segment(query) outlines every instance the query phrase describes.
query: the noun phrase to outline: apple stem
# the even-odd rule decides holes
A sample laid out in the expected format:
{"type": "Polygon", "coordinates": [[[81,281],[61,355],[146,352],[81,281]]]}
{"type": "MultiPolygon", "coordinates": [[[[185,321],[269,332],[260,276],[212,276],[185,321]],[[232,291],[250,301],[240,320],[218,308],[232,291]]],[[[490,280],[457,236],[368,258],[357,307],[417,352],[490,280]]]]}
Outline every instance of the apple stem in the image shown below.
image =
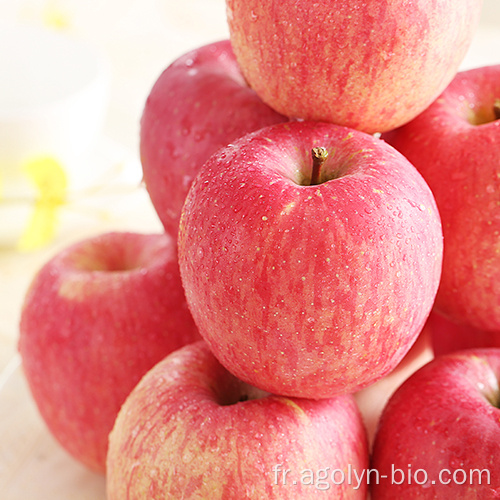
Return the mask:
{"type": "Polygon", "coordinates": [[[325,147],[316,147],[312,149],[312,156],[313,162],[311,178],[310,185],[316,185],[320,183],[321,168],[328,156],[328,153],[325,147]]]}
{"type": "Polygon", "coordinates": [[[500,98],[497,98],[494,103],[494,109],[493,107],[495,119],[496,120],[500,119],[500,98]]]}

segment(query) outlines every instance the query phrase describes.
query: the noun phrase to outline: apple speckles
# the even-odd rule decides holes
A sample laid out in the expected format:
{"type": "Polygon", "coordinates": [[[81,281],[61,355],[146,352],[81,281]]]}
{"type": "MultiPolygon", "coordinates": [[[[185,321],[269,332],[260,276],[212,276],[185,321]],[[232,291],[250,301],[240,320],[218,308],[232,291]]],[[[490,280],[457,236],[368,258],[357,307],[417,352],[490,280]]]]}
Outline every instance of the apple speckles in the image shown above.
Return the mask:
{"type": "MultiPolygon", "coordinates": [[[[224,186],[231,194],[231,216],[225,217],[224,202],[220,203],[213,223],[225,228],[234,227],[239,245],[250,237],[259,252],[245,252],[241,246],[229,244],[229,238],[222,244],[229,252],[221,252],[213,245],[203,244],[210,252],[203,265],[226,261],[232,265],[218,267],[220,278],[211,284],[210,297],[226,296],[224,307],[234,304],[248,312],[244,322],[230,320],[240,315],[217,316],[236,336],[241,326],[248,335],[259,334],[256,351],[246,348],[246,353],[258,353],[258,359],[262,360],[275,332],[283,341],[293,333],[279,318],[284,318],[294,331],[300,331],[297,348],[307,355],[307,364],[318,363],[314,372],[327,379],[326,371],[317,367],[332,353],[319,346],[315,349],[307,346],[305,340],[315,335],[326,343],[338,342],[344,327],[352,331],[351,325],[361,323],[357,334],[346,337],[351,344],[347,352],[360,352],[361,346],[366,344],[362,332],[371,329],[375,319],[369,313],[376,310],[373,298],[383,293],[384,285],[391,289],[391,297],[401,297],[405,286],[418,279],[419,273],[401,283],[396,273],[414,265],[414,251],[405,251],[410,259],[398,259],[397,240],[404,244],[410,226],[399,213],[409,209],[394,203],[391,210],[385,207],[383,191],[395,188],[396,182],[385,182],[395,173],[389,161],[383,175],[371,164],[369,168],[370,183],[361,174],[334,181],[340,187],[334,196],[326,196],[328,182],[313,190],[296,188],[281,174],[271,186],[256,167],[251,176],[240,177],[237,169],[232,170],[224,186]],[[345,204],[367,204],[371,196],[373,213],[367,213],[358,205],[352,210],[345,204]],[[366,278],[365,265],[370,265],[369,280],[351,274],[361,265],[366,278]],[[373,177],[381,176],[384,180],[376,186],[383,192],[372,197],[373,177]],[[214,291],[227,279],[239,286],[214,291]],[[245,182],[246,202],[240,194],[240,182],[245,182]],[[260,191],[258,197],[250,194],[254,181],[260,191]],[[387,260],[377,258],[373,247],[377,247],[387,260]],[[262,212],[272,220],[272,224],[262,220],[262,212]],[[358,182],[356,189],[341,183],[358,182]],[[255,202],[250,209],[242,207],[250,201],[255,202]],[[242,206],[234,218],[234,206],[242,206]],[[241,224],[243,212],[247,215],[245,225],[241,224]],[[405,239],[398,239],[396,234],[405,235],[405,239]],[[397,267],[388,264],[400,261],[397,267]],[[320,190],[323,197],[314,195],[320,190]],[[235,264],[235,270],[227,272],[235,264]],[[307,318],[315,318],[314,324],[307,318]],[[392,237],[382,238],[386,233],[392,237]]],[[[198,234],[208,222],[200,215],[193,227],[198,234]]],[[[291,366],[297,366],[298,352],[291,356],[289,350],[283,349],[291,366]]],[[[389,317],[398,317],[393,306],[376,314],[389,317]]],[[[277,379],[286,366],[281,364],[273,369],[273,377],[277,379]]],[[[204,318],[208,318],[218,306],[214,304],[205,308],[204,318]]],[[[395,323],[386,320],[379,322],[378,330],[395,323]]],[[[340,370],[332,362],[329,367],[331,377],[340,370]]],[[[291,375],[275,381],[282,388],[291,375]]],[[[411,225],[416,231],[422,222],[412,219],[411,225]]],[[[191,263],[195,279],[199,263],[191,263]]],[[[232,342],[231,352],[238,350],[238,342],[232,342]]],[[[410,186],[412,193],[419,189],[419,184],[410,186]]],[[[225,238],[226,230],[213,232],[225,238]]],[[[336,353],[335,357],[341,359],[344,355],[336,353]]],[[[219,188],[218,198],[224,195],[219,188]]],[[[288,131],[296,126],[288,124],[288,131]]],[[[405,312],[398,320],[409,315],[405,312]]]]}
{"type": "Polygon", "coordinates": [[[291,201],[284,206],[280,213],[281,216],[287,215],[295,208],[296,204],[296,202],[295,201],[291,201]]]}

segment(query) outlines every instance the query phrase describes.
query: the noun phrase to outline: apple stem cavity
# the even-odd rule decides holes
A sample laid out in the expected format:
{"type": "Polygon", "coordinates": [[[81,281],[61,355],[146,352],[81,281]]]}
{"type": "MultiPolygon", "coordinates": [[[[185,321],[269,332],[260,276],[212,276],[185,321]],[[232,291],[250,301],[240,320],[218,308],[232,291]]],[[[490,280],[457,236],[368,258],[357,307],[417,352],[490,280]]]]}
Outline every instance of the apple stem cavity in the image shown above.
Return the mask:
{"type": "Polygon", "coordinates": [[[321,168],[325,162],[328,156],[328,153],[325,147],[316,147],[312,149],[312,157],[313,161],[312,172],[311,176],[310,185],[315,185],[320,184],[321,168]]]}
{"type": "Polygon", "coordinates": [[[495,120],[499,120],[500,118],[500,98],[497,98],[494,103],[493,111],[494,111],[495,120]]]}
{"type": "Polygon", "coordinates": [[[500,394],[498,393],[493,393],[495,394],[487,395],[486,394],[486,398],[489,404],[490,404],[494,407],[500,409],[500,394]]]}

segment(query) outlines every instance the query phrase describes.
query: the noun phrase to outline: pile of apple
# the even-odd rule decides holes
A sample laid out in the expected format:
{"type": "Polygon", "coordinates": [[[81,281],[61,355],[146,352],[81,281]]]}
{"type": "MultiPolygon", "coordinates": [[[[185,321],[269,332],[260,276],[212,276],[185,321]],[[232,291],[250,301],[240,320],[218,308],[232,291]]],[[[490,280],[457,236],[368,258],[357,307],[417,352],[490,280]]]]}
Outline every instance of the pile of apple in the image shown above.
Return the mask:
{"type": "Polygon", "coordinates": [[[166,231],[162,234],[107,233],[66,248],[40,270],[27,294],[20,325],[20,348],[26,376],[41,414],[60,443],[85,465],[107,474],[107,499],[223,499],[394,498],[500,498],[500,65],[457,73],[475,31],[481,8],[481,0],[397,1],[365,0],[309,2],[286,0],[226,0],[231,39],[204,46],[179,58],[160,75],[147,100],[141,124],[141,157],[146,188],[166,231]],[[394,374],[423,333],[431,336],[437,356],[403,382],[385,407],[371,445],[356,396],[394,374]]]}

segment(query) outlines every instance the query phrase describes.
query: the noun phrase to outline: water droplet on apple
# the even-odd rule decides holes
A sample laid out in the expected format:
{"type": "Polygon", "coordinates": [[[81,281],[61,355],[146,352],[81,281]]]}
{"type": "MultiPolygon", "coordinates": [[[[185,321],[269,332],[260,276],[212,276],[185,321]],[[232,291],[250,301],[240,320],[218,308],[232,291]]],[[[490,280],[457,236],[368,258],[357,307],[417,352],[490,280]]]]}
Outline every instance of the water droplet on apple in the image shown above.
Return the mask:
{"type": "Polygon", "coordinates": [[[451,179],[454,181],[457,181],[464,180],[468,177],[468,173],[464,170],[456,170],[458,171],[454,171],[451,175],[451,179]]]}
{"type": "Polygon", "coordinates": [[[317,34],[316,38],[318,42],[323,43],[328,41],[330,37],[330,34],[326,31],[321,31],[317,34]]]}
{"type": "Polygon", "coordinates": [[[186,464],[190,463],[195,457],[195,455],[189,450],[185,450],[182,456],[182,459],[185,464],[186,464]]]}
{"type": "Polygon", "coordinates": [[[204,134],[199,131],[197,131],[194,135],[194,140],[197,142],[201,142],[204,138],[204,134]]]}
{"type": "Polygon", "coordinates": [[[458,458],[456,457],[452,457],[450,460],[449,464],[451,468],[456,469],[460,468],[463,466],[463,462],[458,458]]]}

